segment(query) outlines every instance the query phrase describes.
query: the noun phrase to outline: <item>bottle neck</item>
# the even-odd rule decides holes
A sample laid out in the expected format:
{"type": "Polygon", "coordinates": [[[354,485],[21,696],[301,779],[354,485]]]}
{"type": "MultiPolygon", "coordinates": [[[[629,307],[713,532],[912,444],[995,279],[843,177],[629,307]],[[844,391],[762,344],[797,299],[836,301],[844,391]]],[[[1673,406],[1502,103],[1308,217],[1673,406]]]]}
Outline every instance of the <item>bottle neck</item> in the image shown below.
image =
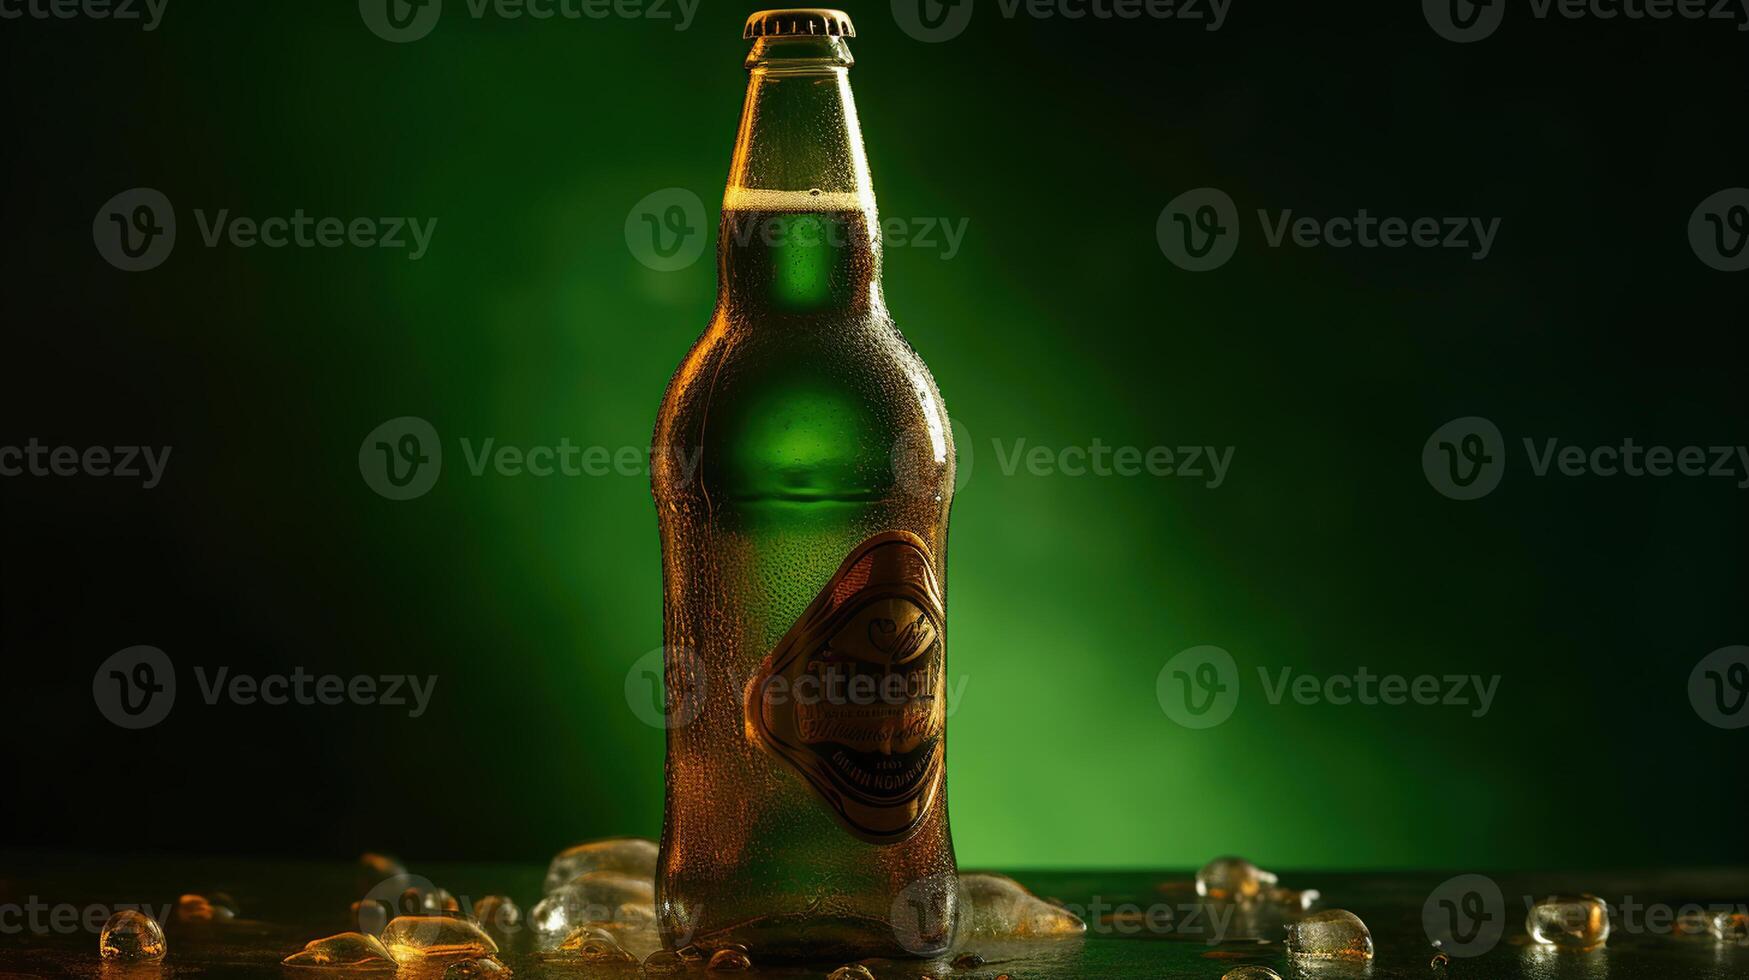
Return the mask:
{"type": "Polygon", "coordinates": [[[848,74],[853,58],[840,38],[785,37],[757,39],[747,62],[750,78],[723,210],[719,251],[720,301],[727,310],[803,314],[864,309],[881,304],[879,220],[848,74]]]}

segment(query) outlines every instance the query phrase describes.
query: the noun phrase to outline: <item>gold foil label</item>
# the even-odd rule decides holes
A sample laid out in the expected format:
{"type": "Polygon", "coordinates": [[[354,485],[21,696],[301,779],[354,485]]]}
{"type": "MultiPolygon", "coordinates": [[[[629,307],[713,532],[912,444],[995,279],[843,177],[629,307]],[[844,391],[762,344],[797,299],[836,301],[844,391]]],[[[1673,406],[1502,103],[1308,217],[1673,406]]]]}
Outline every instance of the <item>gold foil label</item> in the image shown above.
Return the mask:
{"type": "Polygon", "coordinates": [[[910,532],[892,531],[873,536],[854,549],[768,657],[748,691],[746,710],[749,726],[766,749],[798,771],[843,826],[859,838],[882,845],[902,841],[915,832],[941,788],[945,725],[944,608],[927,544],[910,532]]]}

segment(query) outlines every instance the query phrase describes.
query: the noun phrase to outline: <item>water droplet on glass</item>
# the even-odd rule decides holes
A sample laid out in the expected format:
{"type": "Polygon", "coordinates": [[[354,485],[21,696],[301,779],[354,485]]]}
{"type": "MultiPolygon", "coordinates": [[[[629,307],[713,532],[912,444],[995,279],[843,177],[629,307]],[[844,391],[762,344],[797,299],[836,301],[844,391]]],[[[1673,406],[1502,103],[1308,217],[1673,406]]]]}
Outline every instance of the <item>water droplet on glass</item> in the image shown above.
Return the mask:
{"type": "Polygon", "coordinates": [[[752,967],[752,961],[746,948],[738,944],[730,944],[717,950],[711,955],[707,968],[714,971],[746,971],[752,967]]]}
{"type": "Polygon", "coordinates": [[[375,937],[355,932],[348,932],[308,942],[304,949],[285,958],[282,962],[285,966],[328,969],[394,971],[396,965],[385,946],[375,937]]]}
{"type": "Polygon", "coordinates": [[[100,936],[100,955],[102,959],[125,962],[143,962],[162,960],[167,950],[163,929],[153,918],[137,910],[125,909],[113,914],[103,926],[100,936]]]}
{"type": "Polygon", "coordinates": [[[1199,870],[1196,876],[1196,888],[1199,896],[1223,900],[1242,900],[1256,897],[1265,890],[1276,885],[1277,875],[1260,869],[1243,858],[1228,856],[1214,859],[1199,870]]]}
{"type": "Polygon", "coordinates": [[[656,842],[640,838],[611,838],[576,845],[560,852],[550,863],[542,893],[550,893],[587,873],[597,871],[614,871],[648,879],[654,879],[658,848],[656,842]]]}
{"type": "Polygon", "coordinates": [[[1535,902],[1527,915],[1525,929],[1536,943],[1576,949],[1585,949],[1604,943],[1608,937],[1610,929],[1607,906],[1601,899],[1587,895],[1573,896],[1551,896],[1535,902]]]}
{"type": "Polygon", "coordinates": [[[1374,954],[1372,938],[1366,925],[1352,913],[1338,908],[1312,914],[1301,920],[1287,925],[1287,950],[1290,955],[1311,959],[1371,959],[1374,954]]]}
{"type": "Polygon", "coordinates": [[[1085,933],[1086,924],[1068,910],[1038,898],[1013,879],[997,874],[978,873],[959,875],[964,935],[969,938],[1046,938],[1076,936],[1085,933]]]}
{"type": "Polygon", "coordinates": [[[397,963],[424,959],[458,957],[479,957],[496,954],[499,950],[494,940],[469,919],[445,915],[400,916],[390,922],[383,933],[382,942],[397,963]]]}

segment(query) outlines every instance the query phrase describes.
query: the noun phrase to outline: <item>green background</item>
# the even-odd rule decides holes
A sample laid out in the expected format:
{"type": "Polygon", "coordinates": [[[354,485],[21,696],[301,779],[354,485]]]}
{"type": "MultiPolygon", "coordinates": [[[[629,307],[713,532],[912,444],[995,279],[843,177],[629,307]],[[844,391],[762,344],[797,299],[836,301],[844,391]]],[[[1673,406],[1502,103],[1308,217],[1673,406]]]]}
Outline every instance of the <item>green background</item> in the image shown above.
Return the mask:
{"type": "MultiPolygon", "coordinates": [[[[1689,706],[1688,673],[1708,651],[1746,641],[1744,500],[1733,479],[1532,478],[1519,440],[1712,446],[1745,442],[1743,278],[1706,269],[1690,251],[1684,226],[1698,201],[1745,178],[1743,35],[1722,24],[1509,21],[1495,38],[1462,47],[1436,37],[1415,5],[1244,5],[1217,32],[1186,23],[1008,20],[984,2],[963,37],[930,46],[901,34],[885,4],[857,4],[854,81],[883,215],[968,222],[962,250],[889,249],[885,287],[898,324],[931,366],[959,430],[965,482],[955,502],[949,563],[950,681],[966,687],[949,725],[950,813],[964,866],[1191,866],[1232,851],[1271,867],[1564,867],[1741,863],[1744,732],[1711,728],[1689,706]],[[1499,216],[1494,254],[1477,263],[1464,251],[1267,248],[1254,209],[1322,216],[1499,216]],[[1349,674],[1499,674],[1493,709],[1269,704],[1256,670],[1349,674]],[[1234,446],[1227,481],[1004,473],[1015,445],[1084,446],[1234,446]],[[1467,504],[1436,494],[1419,465],[1423,442],[1447,420],[1475,414],[1496,422],[1513,457],[1498,491],[1467,504]],[[1163,258],[1154,225],[1167,200],[1203,185],[1230,193],[1244,223],[1236,258],[1217,272],[1186,274],[1163,258]],[[1207,643],[1232,652],[1243,686],[1231,720],[1205,732],[1179,727],[1160,708],[1155,678],[1173,653],[1207,643]]],[[[624,232],[633,205],[664,187],[694,191],[715,219],[743,92],[741,7],[709,0],[688,31],[641,20],[474,19],[454,0],[429,38],[391,45],[366,30],[353,4],[173,2],[156,32],[92,22],[7,21],[7,386],[4,443],[174,444],[166,484],[151,492],[94,480],[1,480],[7,541],[0,607],[10,715],[35,747],[0,764],[30,804],[6,808],[6,841],[29,847],[344,855],[373,847],[414,859],[540,859],[576,839],[659,830],[663,736],[628,709],[627,672],[660,642],[660,571],[653,509],[644,477],[473,477],[459,444],[646,446],[665,382],[710,315],[716,276],[710,258],[666,274],[638,263],[624,232]],[[432,710],[201,705],[194,666],[250,671],[437,674],[432,710]],[[437,217],[430,253],[203,247],[193,209],[240,214],[437,217]],[[165,649],[183,686],[169,721],[137,734],[113,728],[91,707],[91,671],[109,653],[142,642],[165,649]],[[177,205],[181,238],[163,268],[130,276],[107,267],[91,246],[91,216],[112,194],[156,186],[177,205]],[[359,477],[359,443],[385,419],[424,417],[444,439],[443,476],[416,502],[385,501],[359,477]]]]}

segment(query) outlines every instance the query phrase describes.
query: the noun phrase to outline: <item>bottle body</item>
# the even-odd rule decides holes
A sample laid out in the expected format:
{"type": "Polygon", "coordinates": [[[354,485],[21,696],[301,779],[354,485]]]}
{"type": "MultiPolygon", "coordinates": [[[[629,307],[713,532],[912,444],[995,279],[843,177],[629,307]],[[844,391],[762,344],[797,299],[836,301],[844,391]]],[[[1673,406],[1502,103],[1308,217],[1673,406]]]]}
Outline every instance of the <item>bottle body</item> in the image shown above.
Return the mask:
{"type": "Polygon", "coordinates": [[[653,484],[663,552],[666,680],[673,712],[667,738],[665,815],[657,884],[658,920],[669,947],[746,945],[757,959],[930,955],[946,950],[957,922],[956,878],[945,791],[945,559],[954,462],[950,425],[932,376],[889,318],[880,292],[878,227],[843,65],[809,63],[770,73],[755,68],[721,226],[719,308],[672,380],[659,414],[653,445],[653,484]],[[794,117],[803,105],[843,127],[788,155],[771,133],[796,134],[810,127],[794,117]],[[792,168],[823,141],[829,145],[812,172],[792,168]]]}

